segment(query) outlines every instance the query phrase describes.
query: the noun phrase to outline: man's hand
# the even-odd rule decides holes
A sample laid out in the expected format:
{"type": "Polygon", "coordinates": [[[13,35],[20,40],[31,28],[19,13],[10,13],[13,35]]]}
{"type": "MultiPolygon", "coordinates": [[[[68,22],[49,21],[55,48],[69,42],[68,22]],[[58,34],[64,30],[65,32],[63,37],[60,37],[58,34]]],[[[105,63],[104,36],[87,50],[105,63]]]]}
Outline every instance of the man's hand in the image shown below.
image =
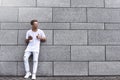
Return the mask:
{"type": "Polygon", "coordinates": [[[28,39],[31,40],[33,39],[32,36],[29,36],[28,39]]]}
{"type": "Polygon", "coordinates": [[[25,40],[25,41],[27,44],[28,46],[29,41],[33,39],[32,36],[29,36],[28,39],[25,40]]]}
{"type": "Polygon", "coordinates": [[[43,42],[47,41],[46,40],[46,37],[42,37],[42,36],[38,34],[36,37],[38,39],[43,42]]]}
{"type": "Polygon", "coordinates": [[[47,41],[46,40],[46,37],[45,37],[40,40],[43,42],[47,41]]]}
{"type": "Polygon", "coordinates": [[[38,34],[36,37],[37,39],[41,40],[42,36],[38,34]]]}

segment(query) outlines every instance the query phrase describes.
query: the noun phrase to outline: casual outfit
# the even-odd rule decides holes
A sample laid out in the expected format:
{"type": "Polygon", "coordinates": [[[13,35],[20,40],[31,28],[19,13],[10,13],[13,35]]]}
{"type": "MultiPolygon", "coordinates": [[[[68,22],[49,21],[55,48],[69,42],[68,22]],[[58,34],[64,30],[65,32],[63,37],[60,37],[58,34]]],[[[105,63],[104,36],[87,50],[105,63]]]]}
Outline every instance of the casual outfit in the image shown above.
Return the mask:
{"type": "Polygon", "coordinates": [[[26,35],[26,39],[28,39],[29,36],[32,36],[32,40],[30,40],[28,44],[26,50],[25,48],[24,59],[24,63],[26,74],[25,78],[29,77],[31,75],[30,71],[29,62],[29,58],[32,53],[33,55],[33,74],[36,74],[37,70],[38,62],[39,53],[40,47],[40,43],[41,43],[40,39],[37,39],[36,36],[41,35],[39,36],[46,37],[44,32],[43,31],[43,30],[39,29],[35,32],[31,30],[33,29],[31,29],[27,31],[26,35]]]}

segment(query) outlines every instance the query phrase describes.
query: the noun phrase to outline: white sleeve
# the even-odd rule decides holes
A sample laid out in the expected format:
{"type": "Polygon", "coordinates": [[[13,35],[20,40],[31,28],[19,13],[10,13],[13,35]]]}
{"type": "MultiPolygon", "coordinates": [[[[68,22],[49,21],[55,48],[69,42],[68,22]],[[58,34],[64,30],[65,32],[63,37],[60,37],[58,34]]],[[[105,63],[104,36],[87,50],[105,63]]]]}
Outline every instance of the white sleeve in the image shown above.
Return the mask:
{"type": "Polygon", "coordinates": [[[45,32],[41,30],[41,33],[42,37],[46,37],[45,33],[43,33],[45,32]]]}
{"type": "Polygon", "coordinates": [[[26,33],[26,39],[28,39],[28,30],[26,33]]]}

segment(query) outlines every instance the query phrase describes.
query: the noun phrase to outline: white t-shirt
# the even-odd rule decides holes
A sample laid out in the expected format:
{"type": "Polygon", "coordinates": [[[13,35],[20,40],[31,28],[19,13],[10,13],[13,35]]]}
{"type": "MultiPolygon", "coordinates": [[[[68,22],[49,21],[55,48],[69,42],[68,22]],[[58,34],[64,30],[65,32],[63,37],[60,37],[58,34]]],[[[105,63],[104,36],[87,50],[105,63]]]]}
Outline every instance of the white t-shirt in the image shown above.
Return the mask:
{"type": "Polygon", "coordinates": [[[31,42],[28,43],[26,50],[25,48],[25,52],[28,51],[32,51],[39,52],[40,48],[40,43],[41,41],[35,37],[38,35],[38,34],[42,36],[42,37],[46,37],[44,32],[42,31],[44,30],[39,29],[35,32],[31,31],[33,30],[31,29],[27,31],[26,35],[26,39],[28,39],[29,36],[32,36],[33,39],[29,41],[31,42]]]}

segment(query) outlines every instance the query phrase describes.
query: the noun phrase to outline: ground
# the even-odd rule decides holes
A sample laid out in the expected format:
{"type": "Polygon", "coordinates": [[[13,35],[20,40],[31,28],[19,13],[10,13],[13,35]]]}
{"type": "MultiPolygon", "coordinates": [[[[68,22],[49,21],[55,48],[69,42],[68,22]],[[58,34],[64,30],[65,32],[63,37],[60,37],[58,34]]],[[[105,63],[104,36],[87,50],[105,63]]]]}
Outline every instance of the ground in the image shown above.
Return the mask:
{"type": "MultiPolygon", "coordinates": [[[[40,77],[38,75],[36,80],[120,80],[120,76],[103,76],[93,77],[95,76],[87,77],[71,77],[73,76],[69,77],[40,77]]],[[[17,77],[13,76],[15,77],[11,76],[13,77],[9,76],[7,77],[3,76],[5,77],[1,76],[0,79],[1,80],[31,80],[31,77],[27,79],[25,79],[22,77],[21,76],[17,77]]]]}

